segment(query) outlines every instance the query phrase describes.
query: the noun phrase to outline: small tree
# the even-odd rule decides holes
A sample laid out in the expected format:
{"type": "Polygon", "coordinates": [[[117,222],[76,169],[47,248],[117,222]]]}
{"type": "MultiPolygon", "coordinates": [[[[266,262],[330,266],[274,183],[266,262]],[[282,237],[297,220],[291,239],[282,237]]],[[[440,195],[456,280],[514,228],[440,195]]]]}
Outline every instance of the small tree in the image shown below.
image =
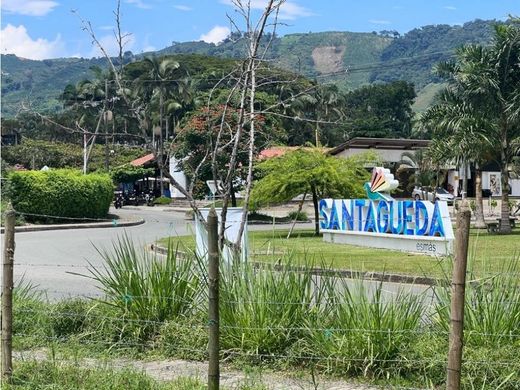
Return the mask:
{"type": "Polygon", "coordinates": [[[262,176],[254,185],[251,196],[252,204],[258,207],[266,205],[286,202],[301,194],[311,194],[314,206],[315,222],[315,235],[319,234],[319,214],[318,203],[320,198],[331,197],[358,197],[364,194],[363,183],[368,180],[370,175],[364,167],[364,162],[376,160],[374,156],[369,154],[344,159],[330,156],[321,149],[317,148],[302,148],[287,153],[282,156],[270,159],[258,164],[257,168],[262,176]]]}

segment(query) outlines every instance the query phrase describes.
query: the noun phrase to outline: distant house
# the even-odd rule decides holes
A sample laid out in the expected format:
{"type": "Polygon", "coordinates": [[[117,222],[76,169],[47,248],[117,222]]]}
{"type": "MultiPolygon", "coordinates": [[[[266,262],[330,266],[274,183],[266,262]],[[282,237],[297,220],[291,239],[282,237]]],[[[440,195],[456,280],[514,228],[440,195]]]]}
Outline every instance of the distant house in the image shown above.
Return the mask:
{"type": "Polygon", "coordinates": [[[9,146],[18,145],[21,141],[22,136],[18,130],[10,129],[5,129],[3,126],[1,129],[1,146],[9,146]]]}
{"type": "MultiPolygon", "coordinates": [[[[330,150],[329,154],[344,158],[365,152],[369,150],[375,151],[381,158],[384,163],[395,173],[404,152],[413,152],[421,149],[425,149],[430,145],[430,140],[412,139],[396,139],[356,137],[330,150]]],[[[484,195],[493,196],[501,196],[500,173],[499,166],[495,163],[490,163],[483,167],[482,174],[482,186],[484,195]]],[[[463,172],[453,167],[446,167],[447,176],[446,187],[451,186],[455,195],[459,194],[463,172]]],[[[510,183],[512,196],[520,196],[520,179],[511,176],[510,183]]],[[[474,170],[470,169],[468,172],[468,196],[474,196],[474,170]]]]}
{"type": "Polygon", "coordinates": [[[399,163],[402,159],[402,154],[405,152],[412,152],[421,149],[425,149],[429,146],[430,142],[429,140],[414,139],[400,139],[378,138],[357,137],[329,150],[329,154],[338,157],[348,157],[363,153],[369,150],[375,151],[380,156],[381,160],[391,166],[399,163]]]}
{"type": "MultiPolygon", "coordinates": [[[[179,165],[179,161],[172,157],[170,157],[169,162],[169,171],[173,178],[184,188],[186,188],[187,182],[186,176],[183,171],[179,165]]],[[[136,166],[142,166],[148,168],[156,168],[156,175],[157,179],[160,175],[160,172],[158,170],[158,165],[156,161],[153,153],[151,153],[134,160],[130,162],[131,165],[136,166]]],[[[164,179],[165,183],[167,182],[169,190],[167,194],[168,195],[175,199],[183,199],[186,197],[166,179],[164,179]]]]}

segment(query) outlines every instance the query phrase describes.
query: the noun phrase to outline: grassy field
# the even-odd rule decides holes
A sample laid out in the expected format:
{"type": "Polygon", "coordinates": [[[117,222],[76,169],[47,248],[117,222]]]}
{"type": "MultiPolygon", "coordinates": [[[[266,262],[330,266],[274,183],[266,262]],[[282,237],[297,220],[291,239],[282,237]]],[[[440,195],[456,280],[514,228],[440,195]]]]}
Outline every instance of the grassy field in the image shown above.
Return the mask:
{"type": "MultiPolygon", "coordinates": [[[[260,262],[278,262],[286,253],[292,253],[296,261],[311,260],[317,264],[326,264],[338,269],[348,269],[362,271],[373,271],[431,277],[440,276],[450,267],[451,258],[436,258],[429,256],[389,250],[368,248],[323,242],[323,238],[314,236],[312,230],[296,230],[290,239],[286,240],[287,230],[249,231],[249,242],[252,260],[260,262]]],[[[511,235],[502,235],[492,234],[479,230],[471,230],[470,237],[469,268],[476,276],[499,270],[502,263],[514,258],[519,260],[520,246],[520,228],[516,228],[511,235]]],[[[194,237],[190,236],[165,238],[159,241],[161,245],[167,246],[168,240],[172,240],[173,245],[178,245],[190,249],[194,249],[194,237]]]]}

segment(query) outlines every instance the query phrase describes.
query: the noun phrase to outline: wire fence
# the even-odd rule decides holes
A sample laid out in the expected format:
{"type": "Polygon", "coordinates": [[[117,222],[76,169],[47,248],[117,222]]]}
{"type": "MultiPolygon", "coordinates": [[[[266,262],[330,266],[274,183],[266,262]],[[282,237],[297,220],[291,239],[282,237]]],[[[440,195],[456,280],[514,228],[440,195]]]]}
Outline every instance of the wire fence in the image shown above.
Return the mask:
{"type": "MultiPolygon", "coordinates": [[[[12,313],[12,340],[14,348],[13,382],[30,387],[36,383],[24,374],[24,365],[51,362],[59,367],[112,367],[115,373],[124,370],[141,370],[159,379],[175,380],[184,375],[191,376],[202,387],[210,355],[210,329],[217,324],[220,334],[219,361],[225,378],[234,377],[236,382],[220,382],[233,388],[247,388],[240,366],[296,369],[303,378],[286,381],[267,373],[260,378],[250,379],[267,388],[357,388],[350,382],[356,378],[373,378],[390,383],[382,388],[403,389],[438,388],[444,384],[448,359],[450,285],[394,287],[383,281],[366,282],[360,279],[364,273],[351,275],[354,281],[332,270],[327,274],[315,274],[310,266],[279,267],[272,264],[246,267],[222,267],[220,277],[219,318],[216,322],[208,313],[210,291],[206,266],[187,249],[181,256],[163,256],[150,252],[137,260],[149,262],[145,268],[134,269],[132,262],[107,262],[103,255],[95,259],[71,258],[42,261],[35,255],[14,256],[14,273],[20,275],[21,282],[14,290],[12,313]],[[184,369],[157,376],[146,361],[152,359],[161,367],[173,359],[184,369]],[[37,284],[48,276],[53,280],[66,279],[66,283],[43,287],[37,284]],[[193,375],[194,364],[199,371],[193,375]],[[115,284],[106,284],[110,278],[115,284]],[[100,275],[108,276],[103,282],[100,275]]],[[[466,351],[461,363],[463,383],[473,386],[482,384],[472,376],[480,372],[485,383],[482,388],[493,388],[504,382],[503,389],[516,388],[520,383],[520,365],[515,348],[520,341],[520,295],[517,290],[520,283],[511,283],[520,273],[520,267],[480,273],[481,280],[468,280],[466,298],[466,351]]],[[[143,248],[136,244],[134,253],[116,245],[111,253],[139,257],[143,248]]],[[[61,242],[53,242],[52,246],[59,247],[61,242]]]]}

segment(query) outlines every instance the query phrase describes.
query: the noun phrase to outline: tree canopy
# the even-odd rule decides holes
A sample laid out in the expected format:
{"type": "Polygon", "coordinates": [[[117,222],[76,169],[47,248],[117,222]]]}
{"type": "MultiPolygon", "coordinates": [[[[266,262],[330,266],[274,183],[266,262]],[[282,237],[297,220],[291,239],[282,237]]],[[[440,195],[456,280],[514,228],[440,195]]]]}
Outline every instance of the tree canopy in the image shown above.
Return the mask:
{"type": "Polygon", "coordinates": [[[322,148],[300,148],[293,151],[288,151],[284,155],[260,162],[256,167],[261,178],[254,185],[251,197],[253,205],[257,207],[286,202],[301,194],[308,194],[312,195],[315,210],[316,226],[316,234],[319,234],[318,219],[318,199],[323,198],[350,198],[364,195],[363,185],[369,178],[369,174],[363,164],[368,161],[375,161],[375,155],[368,154],[344,159],[330,156],[322,148]]]}

